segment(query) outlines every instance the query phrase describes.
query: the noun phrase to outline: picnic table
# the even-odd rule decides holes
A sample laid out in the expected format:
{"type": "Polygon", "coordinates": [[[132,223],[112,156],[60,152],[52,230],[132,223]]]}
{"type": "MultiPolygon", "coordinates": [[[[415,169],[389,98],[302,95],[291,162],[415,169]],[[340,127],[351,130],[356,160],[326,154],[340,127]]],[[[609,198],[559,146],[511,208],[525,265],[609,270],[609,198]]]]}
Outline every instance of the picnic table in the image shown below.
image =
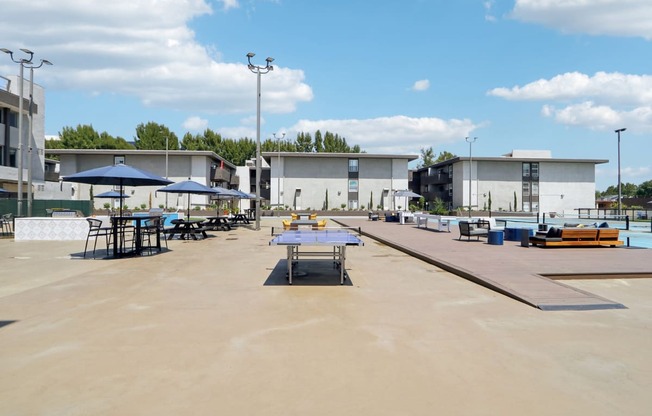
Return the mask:
{"type": "Polygon", "coordinates": [[[239,222],[241,222],[245,224],[250,224],[249,218],[243,213],[235,213],[231,219],[234,224],[236,224],[239,222]]]}
{"type": "Polygon", "coordinates": [[[276,236],[270,241],[269,245],[280,245],[287,246],[287,269],[288,283],[292,284],[294,262],[298,263],[300,257],[330,257],[340,270],[340,284],[344,284],[344,280],[348,276],[345,269],[346,251],[346,246],[360,246],[364,245],[363,241],[357,236],[346,230],[338,229],[332,230],[294,230],[286,231],[276,236]],[[332,247],[332,251],[299,251],[300,246],[332,247]]]}
{"type": "Polygon", "coordinates": [[[293,220],[291,223],[291,228],[295,229],[301,226],[307,226],[311,228],[316,228],[318,225],[318,220],[302,219],[296,219],[298,220],[293,220]]]}
{"type": "Polygon", "coordinates": [[[206,228],[201,225],[204,220],[192,220],[176,219],[171,221],[174,227],[164,230],[168,240],[172,239],[175,235],[179,234],[179,239],[190,239],[197,240],[198,235],[202,236],[203,238],[207,238],[206,228]]]}
{"type": "Polygon", "coordinates": [[[211,229],[216,230],[214,229],[219,229],[225,231],[232,230],[232,224],[229,220],[228,216],[209,216],[211,217],[206,217],[206,221],[201,224],[203,228],[211,229]]]}

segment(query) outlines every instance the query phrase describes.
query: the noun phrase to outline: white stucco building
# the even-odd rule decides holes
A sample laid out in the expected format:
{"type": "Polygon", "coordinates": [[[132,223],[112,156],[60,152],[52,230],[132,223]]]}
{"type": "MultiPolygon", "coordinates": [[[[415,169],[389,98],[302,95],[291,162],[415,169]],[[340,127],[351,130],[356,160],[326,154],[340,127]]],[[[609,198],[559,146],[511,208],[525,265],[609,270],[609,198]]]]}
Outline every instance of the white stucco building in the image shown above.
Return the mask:
{"type": "Polygon", "coordinates": [[[458,157],[416,170],[413,174],[412,190],[424,196],[430,204],[437,198],[441,199],[449,209],[466,208],[471,205],[472,209],[488,209],[491,196],[491,210],[534,212],[571,212],[577,208],[591,208],[595,206],[595,165],[609,162],[608,160],[586,159],[561,159],[553,158],[550,151],[530,150],[515,150],[501,157],[458,157]]]}
{"type": "Polygon", "coordinates": [[[271,167],[269,179],[269,200],[272,207],[280,206],[296,210],[314,210],[338,208],[357,209],[362,207],[376,209],[395,209],[396,203],[393,197],[393,191],[408,188],[408,162],[418,159],[418,155],[393,155],[358,153],[305,153],[283,152],[265,152],[261,155],[271,167]]]}
{"type": "MultiPolygon", "coordinates": [[[[165,177],[174,182],[179,182],[189,179],[208,186],[219,186],[238,189],[239,178],[236,174],[236,166],[210,151],[162,150],[81,149],[49,149],[47,154],[59,156],[61,177],[90,169],[122,163],[165,177]]],[[[144,187],[125,187],[125,193],[130,196],[124,203],[129,207],[138,207],[145,203],[146,208],[162,206],[183,209],[187,206],[187,194],[155,192],[163,186],[146,186],[144,187]]],[[[90,200],[90,184],[64,182],[61,184],[68,199],[79,200],[90,200]]],[[[204,206],[212,203],[206,195],[190,195],[190,206],[204,206]]],[[[108,185],[93,185],[93,194],[96,195],[115,188],[108,185]]],[[[95,208],[102,208],[108,200],[94,199],[95,208]]]]}
{"type": "MultiPolygon", "coordinates": [[[[23,91],[22,140],[23,144],[22,161],[22,182],[23,200],[27,199],[27,192],[28,177],[31,172],[33,195],[36,200],[39,193],[45,190],[44,169],[44,125],[45,121],[44,110],[45,97],[43,88],[37,84],[33,85],[32,127],[31,146],[27,145],[30,143],[29,102],[30,86],[29,79],[25,79],[23,83],[23,91]]],[[[1,78],[2,84],[0,91],[0,186],[11,193],[11,197],[16,197],[18,189],[18,153],[19,143],[18,126],[20,102],[19,95],[19,76],[9,76],[1,78]]],[[[23,207],[23,214],[27,211],[23,207]]]]}

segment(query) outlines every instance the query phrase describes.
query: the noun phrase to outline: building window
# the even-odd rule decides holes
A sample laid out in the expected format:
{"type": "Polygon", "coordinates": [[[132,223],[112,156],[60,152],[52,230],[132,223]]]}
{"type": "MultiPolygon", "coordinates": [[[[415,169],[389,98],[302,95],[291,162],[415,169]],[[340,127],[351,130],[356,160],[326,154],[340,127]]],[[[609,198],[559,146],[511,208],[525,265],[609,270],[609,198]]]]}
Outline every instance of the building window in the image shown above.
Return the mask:
{"type": "Polygon", "coordinates": [[[538,180],[539,172],[539,164],[537,163],[532,163],[531,166],[531,172],[533,180],[538,180]]]}
{"type": "Polygon", "coordinates": [[[522,166],[522,172],[523,178],[529,178],[530,176],[530,163],[523,163],[522,166]]]}
{"type": "Polygon", "coordinates": [[[358,192],[358,180],[349,180],[348,189],[349,192],[358,192]]]}
{"type": "Polygon", "coordinates": [[[529,197],[530,195],[530,183],[528,182],[523,182],[523,197],[529,197]]]}
{"type": "Polygon", "coordinates": [[[356,200],[349,200],[348,207],[351,210],[357,209],[358,207],[358,201],[356,200]]]}
{"type": "Polygon", "coordinates": [[[10,127],[17,127],[18,123],[18,113],[16,112],[10,111],[9,114],[9,123],[8,123],[10,127]]]}
{"type": "Polygon", "coordinates": [[[358,164],[359,163],[358,159],[349,159],[349,172],[358,172],[359,167],[358,164]]]}
{"type": "Polygon", "coordinates": [[[531,191],[532,189],[532,196],[538,196],[539,194],[539,186],[538,182],[532,182],[531,191]]]}
{"type": "Polygon", "coordinates": [[[114,156],[114,165],[125,164],[125,156],[114,156]]]}

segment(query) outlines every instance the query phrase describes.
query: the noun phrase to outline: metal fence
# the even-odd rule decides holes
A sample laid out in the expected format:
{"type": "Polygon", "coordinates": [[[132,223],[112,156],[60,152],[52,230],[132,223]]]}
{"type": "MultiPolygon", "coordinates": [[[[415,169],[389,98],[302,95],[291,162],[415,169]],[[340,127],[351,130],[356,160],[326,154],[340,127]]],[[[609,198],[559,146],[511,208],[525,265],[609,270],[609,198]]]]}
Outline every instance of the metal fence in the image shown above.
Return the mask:
{"type": "MultiPolygon", "coordinates": [[[[80,211],[86,216],[90,216],[93,211],[92,204],[90,200],[73,201],[69,200],[32,200],[32,216],[37,217],[44,217],[48,216],[48,210],[65,210],[80,211]]],[[[17,213],[17,199],[0,199],[0,214],[13,213],[14,217],[17,213]]],[[[23,200],[23,214],[26,214],[26,204],[23,200]]]]}

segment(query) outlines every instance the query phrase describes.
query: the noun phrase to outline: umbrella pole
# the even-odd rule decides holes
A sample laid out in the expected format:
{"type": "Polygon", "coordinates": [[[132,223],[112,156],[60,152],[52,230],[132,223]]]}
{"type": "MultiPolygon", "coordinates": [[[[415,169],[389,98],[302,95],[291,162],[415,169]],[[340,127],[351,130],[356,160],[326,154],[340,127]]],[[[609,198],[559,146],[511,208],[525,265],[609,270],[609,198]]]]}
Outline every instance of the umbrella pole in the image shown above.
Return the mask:
{"type": "Polygon", "coordinates": [[[190,217],[190,193],[188,193],[187,200],[188,204],[187,209],[187,219],[185,220],[189,221],[190,217]]]}

